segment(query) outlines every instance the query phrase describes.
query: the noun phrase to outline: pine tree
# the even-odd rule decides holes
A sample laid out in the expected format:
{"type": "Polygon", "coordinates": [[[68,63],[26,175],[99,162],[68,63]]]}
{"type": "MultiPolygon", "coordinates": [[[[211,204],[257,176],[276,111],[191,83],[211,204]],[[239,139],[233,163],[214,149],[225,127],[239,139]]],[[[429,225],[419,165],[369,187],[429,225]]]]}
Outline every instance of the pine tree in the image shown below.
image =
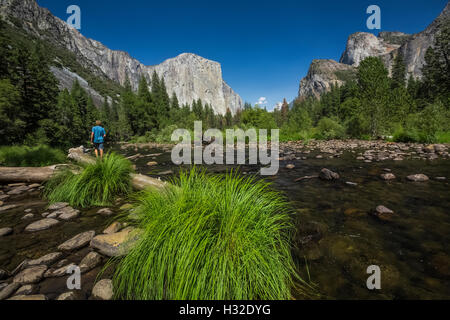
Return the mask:
{"type": "Polygon", "coordinates": [[[406,67],[403,56],[401,52],[399,52],[399,53],[395,59],[392,71],[392,76],[391,87],[392,89],[399,88],[403,88],[405,87],[406,75],[406,67]]]}

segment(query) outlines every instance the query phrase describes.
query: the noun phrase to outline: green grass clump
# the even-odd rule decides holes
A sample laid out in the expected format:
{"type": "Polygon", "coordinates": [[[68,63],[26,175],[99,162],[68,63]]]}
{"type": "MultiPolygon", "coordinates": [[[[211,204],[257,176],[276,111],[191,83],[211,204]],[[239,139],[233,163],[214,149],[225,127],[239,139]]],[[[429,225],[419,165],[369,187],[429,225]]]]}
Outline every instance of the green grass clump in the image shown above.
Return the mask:
{"type": "Polygon", "coordinates": [[[63,151],[44,145],[34,147],[22,146],[8,146],[0,147],[0,165],[11,167],[34,167],[47,166],[55,164],[64,163],[66,160],[66,156],[63,151]]]}
{"type": "Polygon", "coordinates": [[[138,221],[138,226],[142,231],[140,239],[129,253],[118,264],[113,280],[117,299],[155,300],[167,299],[172,300],[245,300],[262,299],[275,300],[292,298],[291,291],[299,277],[291,255],[291,233],[293,229],[290,215],[291,211],[284,197],[270,188],[268,183],[254,178],[244,178],[232,173],[221,176],[211,176],[193,169],[190,173],[182,173],[164,191],[148,190],[139,195],[136,210],[138,221]]]}
{"type": "Polygon", "coordinates": [[[86,165],[80,174],[75,174],[68,170],[66,170],[57,175],[48,182],[45,187],[45,195],[50,203],[61,202],[67,202],[71,204],[69,205],[83,208],[93,206],[99,206],[110,205],[117,195],[127,195],[132,189],[130,173],[134,172],[130,161],[119,155],[112,153],[105,156],[103,160],[99,160],[94,164],[86,165]]]}

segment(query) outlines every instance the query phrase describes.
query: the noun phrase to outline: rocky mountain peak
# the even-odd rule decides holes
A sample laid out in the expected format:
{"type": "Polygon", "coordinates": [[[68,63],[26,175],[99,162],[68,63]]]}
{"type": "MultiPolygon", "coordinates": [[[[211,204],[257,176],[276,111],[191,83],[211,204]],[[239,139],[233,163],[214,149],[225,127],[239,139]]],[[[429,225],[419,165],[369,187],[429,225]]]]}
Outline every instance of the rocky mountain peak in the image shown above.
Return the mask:
{"type": "MultiPolygon", "coordinates": [[[[41,38],[56,44],[74,53],[79,63],[96,75],[103,75],[123,86],[128,79],[135,90],[138,86],[139,80],[143,76],[150,80],[154,71],[160,78],[164,78],[168,94],[176,93],[180,104],[191,104],[193,100],[201,99],[205,103],[210,104],[216,113],[224,114],[228,108],[234,113],[243,106],[242,99],[222,80],[222,69],[219,63],[201,57],[192,53],[184,53],[176,57],[165,61],[158,65],[146,66],[123,51],[111,50],[98,41],[84,37],[81,33],[70,27],[62,20],[54,16],[46,9],[39,7],[35,0],[0,0],[0,15],[7,21],[14,23],[13,19],[21,21],[24,30],[41,38]]],[[[59,79],[61,83],[70,84],[70,70],[60,70],[52,69],[57,77],[64,75],[64,79],[59,79]]]]}

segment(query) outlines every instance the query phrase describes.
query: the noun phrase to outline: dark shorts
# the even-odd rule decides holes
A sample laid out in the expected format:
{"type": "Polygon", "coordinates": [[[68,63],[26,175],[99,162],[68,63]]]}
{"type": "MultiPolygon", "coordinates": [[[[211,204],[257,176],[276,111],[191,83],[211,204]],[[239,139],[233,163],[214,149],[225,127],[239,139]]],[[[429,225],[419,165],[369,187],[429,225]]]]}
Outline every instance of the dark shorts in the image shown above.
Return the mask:
{"type": "Polygon", "coordinates": [[[104,143],[94,143],[94,146],[96,150],[104,150],[104,143]]]}

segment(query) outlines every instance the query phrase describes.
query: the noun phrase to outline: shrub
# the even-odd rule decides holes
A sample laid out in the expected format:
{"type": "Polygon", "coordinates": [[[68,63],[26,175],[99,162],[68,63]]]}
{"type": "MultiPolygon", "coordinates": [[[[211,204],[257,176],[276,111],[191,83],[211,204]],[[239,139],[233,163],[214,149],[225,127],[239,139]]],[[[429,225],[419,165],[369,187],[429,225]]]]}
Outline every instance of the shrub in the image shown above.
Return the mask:
{"type": "Polygon", "coordinates": [[[60,163],[64,163],[66,160],[66,156],[63,151],[56,149],[51,148],[45,145],[33,147],[21,146],[7,146],[0,148],[0,164],[5,166],[16,167],[34,167],[47,166],[60,163]]]}
{"type": "Polygon", "coordinates": [[[217,299],[289,299],[297,275],[290,250],[291,233],[293,229],[290,218],[290,210],[284,198],[278,193],[271,190],[266,182],[252,178],[243,178],[231,173],[221,176],[210,176],[198,171],[194,168],[190,173],[182,173],[164,192],[148,190],[139,195],[136,211],[138,218],[138,224],[142,231],[140,240],[124,259],[119,262],[113,280],[117,298],[142,300],[217,299]]]}
{"type": "Polygon", "coordinates": [[[105,156],[103,160],[99,160],[94,164],[86,165],[80,174],[75,174],[68,170],[64,171],[53,178],[46,184],[44,193],[50,203],[61,202],[67,202],[71,204],[69,205],[83,208],[91,206],[102,206],[111,204],[114,199],[117,195],[127,195],[131,190],[131,179],[130,175],[133,171],[131,162],[121,156],[112,153],[105,156]]]}
{"type": "Polygon", "coordinates": [[[345,137],[345,131],[346,133],[345,127],[338,123],[337,121],[330,118],[324,117],[318,123],[317,128],[318,132],[316,134],[317,138],[322,139],[330,140],[331,139],[341,139],[345,137]]]}

